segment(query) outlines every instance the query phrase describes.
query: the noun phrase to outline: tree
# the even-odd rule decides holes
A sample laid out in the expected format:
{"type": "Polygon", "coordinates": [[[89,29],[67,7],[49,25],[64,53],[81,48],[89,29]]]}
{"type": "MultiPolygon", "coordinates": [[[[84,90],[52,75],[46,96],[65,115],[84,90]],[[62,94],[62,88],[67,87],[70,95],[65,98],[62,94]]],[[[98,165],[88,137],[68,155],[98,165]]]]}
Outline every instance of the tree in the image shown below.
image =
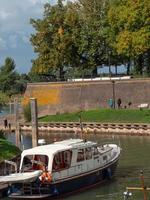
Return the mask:
{"type": "Polygon", "coordinates": [[[31,19],[31,24],[36,29],[36,33],[31,35],[31,43],[34,47],[34,50],[38,55],[37,59],[33,60],[32,71],[39,74],[54,74],[62,80],[64,79],[65,68],[70,67],[74,67],[79,60],[77,52],[76,38],[78,37],[78,33],[77,28],[79,26],[78,21],[78,13],[74,11],[73,3],[68,3],[67,5],[63,5],[62,1],[59,0],[57,5],[52,6],[49,4],[45,4],[44,9],[44,15],[43,19],[39,19],[37,20],[31,19]]]}
{"type": "Polygon", "coordinates": [[[2,107],[6,105],[9,101],[9,97],[4,93],[0,91],[0,113],[2,108],[2,107]]]}
{"type": "MultiPolygon", "coordinates": [[[[149,21],[150,17],[149,13],[150,7],[150,1],[148,0],[129,0],[121,1],[115,0],[114,2],[113,0],[108,13],[108,18],[110,26],[112,46],[114,47],[119,55],[124,55],[129,61],[129,62],[134,60],[135,62],[136,68],[136,72],[142,74],[144,66],[144,58],[145,54],[148,54],[150,47],[150,25],[149,21]]],[[[147,69],[149,68],[147,65],[147,69]]]]}
{"type": "Polygon", "coordinates": [[[80,36],[81,40],[79,48],[81,57],[82,63],[83,68],[92,68],[93,70],[93,75],[96,75],[96,72],[97,66],[102,66],[100,65],[108,63],[108,54],[107,49],[109,49],[108,44],[106,38],[107,30],[107,26],[106,15],[108,7],[107,6],[108,1],[106,0],[94,0],[96,1],[90,0],[79,0],[79,6],[81,17],[81,21],[83,25],[81,30],[81,34],[80,36]]]}
{"type": "Polygon", "coordinates": [[[12,88],[12,84],[13,86],[17,75],[15,71],[14,72],[15,67],[15,63],[14,60],[8,57],[5,60],[5,61],[4,65],[0,68],[0,90],[5,93],[6,92],[10,91],[12,88]]]}
{"type": "Polygon", "coordinates": [[[5,64],[0,67],[0,90],[1,92],[6,94],[10,96],[14,94],[22,93],[25,89],[26,85],[25,80],[24,82],[22,78],[15,70],[15,63],[13,59],[9,57],[8,56],[5,60],[5,64]]]}

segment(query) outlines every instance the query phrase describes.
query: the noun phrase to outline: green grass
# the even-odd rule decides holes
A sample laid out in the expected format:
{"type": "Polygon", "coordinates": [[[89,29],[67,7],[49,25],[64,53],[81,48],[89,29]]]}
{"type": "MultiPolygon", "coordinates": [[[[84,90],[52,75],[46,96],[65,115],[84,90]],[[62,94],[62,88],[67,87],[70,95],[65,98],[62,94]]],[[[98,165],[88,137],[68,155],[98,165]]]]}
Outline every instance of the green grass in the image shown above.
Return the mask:
{"type": "Polygon", "coordinates": [[[80,114],[81,114],[82,118],[82,121],[87,122],[100,122],[105,123],[103,122],[112,123],[150,123],[150,111],[149,109],[143,110],[123,109],[117,110],[119,109],[113,110],[115,109],[101,109],[97,110],[93,110],[74,113],[67,114],[53,115],[43,117],[39,118],[39,121],[42,122],[78,122],[80,114]]]}
{"type": "Polygon", "coordinates": [[[1,133],[0,136],[0,161],[7,159],[9,159],[19,154],[20,152],[20,150],[15,146],[6,140],[2,135],[1,133]]]}

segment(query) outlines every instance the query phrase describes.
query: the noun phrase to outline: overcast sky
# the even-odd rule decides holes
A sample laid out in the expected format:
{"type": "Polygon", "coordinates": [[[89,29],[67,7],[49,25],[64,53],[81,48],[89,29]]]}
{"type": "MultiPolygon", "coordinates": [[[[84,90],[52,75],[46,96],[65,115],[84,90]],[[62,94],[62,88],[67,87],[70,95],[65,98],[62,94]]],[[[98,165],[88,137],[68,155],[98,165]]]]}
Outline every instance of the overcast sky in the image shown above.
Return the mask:
{"type": "Polygon", "coordinates": [[[34,32],[34,31],[32,27],[29,22],[31,17],[32,18],[41,18],[43,13],[43,4],[47,2],[49,2],[53,4],[55,0],[0,0],[0,66],[3,64],[6,57],[11,57],[15,60],[16,66],[17,71],[21,73],[26,73],[30,71],[31,65],[31,61],[35,56],[31,45],[29,41],[30,35],[30,34],[34,32]]]}

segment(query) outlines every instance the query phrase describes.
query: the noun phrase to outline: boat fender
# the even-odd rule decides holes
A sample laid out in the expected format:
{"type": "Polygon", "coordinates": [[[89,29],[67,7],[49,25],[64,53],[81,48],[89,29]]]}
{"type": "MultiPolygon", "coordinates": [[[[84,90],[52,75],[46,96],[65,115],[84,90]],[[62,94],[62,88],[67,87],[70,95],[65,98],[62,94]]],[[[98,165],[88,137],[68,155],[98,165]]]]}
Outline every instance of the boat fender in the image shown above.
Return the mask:
{"type": "Polygon", "coordinates": [[[48,182],[48,183],[52,181],[52,177],[50,173],[48,172],[43,172],[41,176],[39,177],[40,181],[44,183],[47,182],[48,182]]]}
{"type": "Polygon", "coordinates": [[[7,192],[7,196],[8,196],[12,193],[12,189],[11,186],[8,186],[7,192]]]}
{"type": "Polygon", "coordinates": [[[58,190],[55,185],[53,193],[57,195],[59,194],[58,190]]]}
{"type": "Polygon", "coordinates": [[[107,175],[108,179],[111,179],[112,175],[111,169],[109,167],[107,170],[107,175]]]}

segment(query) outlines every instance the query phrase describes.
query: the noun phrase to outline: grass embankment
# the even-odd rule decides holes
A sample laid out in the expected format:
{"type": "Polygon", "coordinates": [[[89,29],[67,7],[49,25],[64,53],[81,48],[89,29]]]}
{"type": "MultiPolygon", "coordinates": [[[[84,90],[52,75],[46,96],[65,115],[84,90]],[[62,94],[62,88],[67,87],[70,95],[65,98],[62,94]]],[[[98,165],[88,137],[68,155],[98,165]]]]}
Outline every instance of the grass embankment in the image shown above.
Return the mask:
{"type": "Polygon", "coordinates": [[[54,115],[42,117],[38,120],[41,122],[79,122],[79,117],[81,113],[83,123],[84,122],[89,122],[116,123],[150,123],[150,111],[149,109],[145,110],[140,110],[134,109],[136,110],[130,109],[98,109],[100,110],[96,110],[84,111],[80,113],[79,112],[75,113],[66,114],[54,115]]]}
{"type": "Polygon", "coordinates": [[[0,161],[4,161],[3,160],[12,158],[17,155],[19,155],[20,151],[18,148],[6,140],[2,134],[1,132],[0,134],[0,161]]]}

